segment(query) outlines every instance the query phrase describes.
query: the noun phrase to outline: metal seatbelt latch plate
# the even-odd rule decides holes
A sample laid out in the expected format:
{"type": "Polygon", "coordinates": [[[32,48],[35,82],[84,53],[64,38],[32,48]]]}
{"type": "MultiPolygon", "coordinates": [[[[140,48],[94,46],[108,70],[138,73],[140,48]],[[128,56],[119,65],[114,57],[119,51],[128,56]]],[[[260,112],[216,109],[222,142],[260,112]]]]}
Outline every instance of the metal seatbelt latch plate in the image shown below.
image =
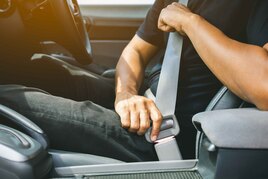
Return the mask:
{"type": "MultiPolygon", "coordinates": [[[[164,117],[163,116],[163,121],[161,127],[159,135],[157,139],[158,140],[164,139],[169,137],[176,136],[179,134],[180,130],[179,125],[177,119],[175,115],[169,115],[164,117]]],[[[151,135],[152,127],[150,127],[147,131],[145,135],[146,140],[151,143],[155,143],[152,141],[151,140],[151,135]]]]}

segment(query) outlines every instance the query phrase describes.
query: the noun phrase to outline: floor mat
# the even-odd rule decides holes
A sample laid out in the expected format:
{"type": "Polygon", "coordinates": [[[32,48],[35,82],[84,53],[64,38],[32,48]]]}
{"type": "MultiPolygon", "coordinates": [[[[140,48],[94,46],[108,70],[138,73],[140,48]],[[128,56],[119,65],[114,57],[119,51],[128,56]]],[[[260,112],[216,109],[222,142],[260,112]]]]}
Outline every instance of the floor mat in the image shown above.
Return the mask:
{"type": "Polygon", "coordinates": [[[109,176],[98,176],[88,177],[82,178],[85,179],[202,179],[201,175],[196,171],[179,171],[177,172],[168,172],[150,173],[132,174],[111,175],[109,176]]]}

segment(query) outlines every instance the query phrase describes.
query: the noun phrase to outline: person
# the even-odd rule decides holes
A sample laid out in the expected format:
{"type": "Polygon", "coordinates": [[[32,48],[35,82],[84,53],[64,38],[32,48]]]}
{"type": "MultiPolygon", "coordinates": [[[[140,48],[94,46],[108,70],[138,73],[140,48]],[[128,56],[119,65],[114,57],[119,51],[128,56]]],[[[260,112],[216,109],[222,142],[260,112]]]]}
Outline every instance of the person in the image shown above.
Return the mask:
{"type": "MultiPolygon", "coordinates": [[[[117,66],[116,84],[116,93],[115,110],[120,116],[122,125],[131,132],[135,132],[138,134],[143,135],[150,125],[150,118],[153,122],[152,140],[154,140],[158,134],[160,125],[162,121],[161,114],[153,102],[149,99],[143,97],[139,90],[141,83],[144,78],[144,70],[146,66],[159,50],[166,47],[167,39],[167,32],[180,30],[181,29],[175,28],[182,18],[180,15],[186,12],[175,9],[173,4],[165,8],[174,1],[169,1],[157,0],[149,12],[144,22],[139,29],[137,33],[123,52],[117,66]],[[168,23],[167,27],[162,25],[168,23]]],[[[196,131],[191,122],[192,116],[197,113],[204,110],[212,98],[222,85],[209,69],[210,65],[203,63],[200,56],[197,46],[202,42],[195,43],[191,43],[192,37],[187,35],[184,40],[181,63],[181,69],[179,83],[176,115],[179,120],[181,130],[177,140],[184,158],[193,158],[196,134],[196,131]]],[[[256,1],[193,1],[190,0],[188,8],[198,16],[202,17],[233,39],[241,41],[245,40],[244,36],[251,9],[256,1]]],[[[159,76],[159,69],[151,74],[149,81],[149,86],[155,95],[159,76]]],[[[203,37],[202,41],[204,50],[208,48],[207,44],[216,45],[209,41],[203,37]]],[[[201,37],[202,28],[196,27],[195,31],[190,29],[201,37]]],[[[191,24],[195,22],[185,15],[185,21],[191,24]]],[[[213,49],[215,53],[219,53],[217,49],[213,49]]]]}
{"type": "MultiPolygon", "coordinates": [[[[148,118],[152,118],[155,131],[152,136],[157,135],[161,118],[156,106],[149,100],[138,95],[138,90],[141,84],[144,67],[157,50],[156,44],[161,47],[165,45],[165,41],[157,38],[159,34],[164,40],[164,34],[157,28],[167,31],[177,31],[190,37],[184,41],[182,71],[180,82],[178,107],[177,113],[182,111],[185,118],[189,119],[194,110],[203,110],[215,91],[219,88],[220,84],[212,75],[202,62],[203,60],[221,81],[241,97],[255,104],[262,109],[267,109],[267,89],[264,82],[267,75],[267,47],[261,48],[262,44],[267,42],[267,4],[265,0],[260,0],[258,5],[259,9],[252,14],[248,28],[248,41],[256,45],[250,45],[233,40],[225,35],[242,40],[238,36],[245,30],[253,1],[199,1],[190,1],[189,9],[176,3],[166,7],[163,1],[157,0],[151,9],[143,25],[124,51],[117,67],[117,76],[116,97],[115,108],[120,117],[114,112],[88,101],[78,102],[51,95],[41,90],[14,85],[0,85],[0,102],[18,111],[39,125],[47,133],[54,148],[87,153],[110,157],[125,161],[137,161],[156,160],[157,158],[152,145],[147,142],[144,137],[136,134],[141,134],[145,133],[143,126],[140,130],[140,125],[148,122],[148,118]],[[136,113],[129,119],[131,112],[129,107],[135,107],[137,111],[143,111],[144,115],[136,113]],[[140,48],[149,53],[144,54],[139,51],[132,51],[130,50],[140,48]],[[141,106],[151,108],[147,110],[136,108],[141,106]],[[194,47],[202,58],[201,60],[195,52],[194,47]],[[249,70],[255,71],[251,74],[247,74],[249,70]],[[136,101],[143,105],[136,105],[136,101]],[[121,124],[128,130],[121,128],[121,124]],[[224,14],[225,18],[219,18],[224,14]],[[194,46],[190,45],[192,40],[194,46]],[[150,112],[150,117],[146,114],[150,112]]],[[[152,88],[157,85],[157,78],[150,81],[152,88]]],[[[191,120],[185,120],[189,125],[191,120]]]]}

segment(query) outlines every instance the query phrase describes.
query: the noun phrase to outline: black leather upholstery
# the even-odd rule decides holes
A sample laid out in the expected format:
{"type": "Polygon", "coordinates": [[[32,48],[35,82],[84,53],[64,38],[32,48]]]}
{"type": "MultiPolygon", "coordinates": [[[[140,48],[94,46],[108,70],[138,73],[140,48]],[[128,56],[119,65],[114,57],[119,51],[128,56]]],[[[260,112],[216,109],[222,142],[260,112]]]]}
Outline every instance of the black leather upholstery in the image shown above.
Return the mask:
{"type": "MultiPolygon", "coordinates": [[[[66,62],[73,66],[78,67],[86,71],[88,71],[104,77],[109,78],[114,78],[115,76],[115,69],[111,69],[107,67],[94,63],[92,63],[88,65],[82,65],[75,60],[74,58],[66,56],[58,55],[53,54],[52,56],[59,59],[60,60],[64,62],[66,62]]],[[[53,60],[53,58],[50,59],[53,60]]]]}
{"type": "Polygon", "coordinates": [[[225,109],[238,108],[242,107],[245,103],[244,101],[231,92],[228,88],[224,86],[219,91],[214,97],[209,104],[206,109],[206,111],[210,111],[214,110],[225,109]]]}

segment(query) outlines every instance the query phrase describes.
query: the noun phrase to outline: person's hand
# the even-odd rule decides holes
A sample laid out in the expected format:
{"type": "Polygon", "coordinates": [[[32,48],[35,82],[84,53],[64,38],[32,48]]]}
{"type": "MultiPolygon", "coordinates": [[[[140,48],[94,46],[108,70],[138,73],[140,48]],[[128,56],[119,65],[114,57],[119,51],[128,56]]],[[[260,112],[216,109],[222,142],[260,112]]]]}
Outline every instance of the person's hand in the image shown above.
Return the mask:
{"type": "Polygon", "coordinates": [[[183,35],[185,34],[183,26],[187,24],[185,23],[190,23],[190,18],[193,14],[187,7],[179,3],[178,3],[175,2],[170,5],[169,5],[161,11],[158,21],[158,28],[163,31],[168,32],[172,32],[177,31],[181,34],[183,35]]]}
{"type": "Polygon", "coordinates": [[[162,122],[162,116],[160,112],[153,101],[150,99],[146,98],[142,96],[134,95],[130,93],[126,92],[121,92],[116,95],[115,108],[116,111],[119,115],[121,119],[122,127],[127,129],[131,132],[136,133],[139,135],[143,135],[150,127],[150,121],[152,121],[152,125],[151,140],[154,141],[157,139],[160,129],[162,122]]]}

